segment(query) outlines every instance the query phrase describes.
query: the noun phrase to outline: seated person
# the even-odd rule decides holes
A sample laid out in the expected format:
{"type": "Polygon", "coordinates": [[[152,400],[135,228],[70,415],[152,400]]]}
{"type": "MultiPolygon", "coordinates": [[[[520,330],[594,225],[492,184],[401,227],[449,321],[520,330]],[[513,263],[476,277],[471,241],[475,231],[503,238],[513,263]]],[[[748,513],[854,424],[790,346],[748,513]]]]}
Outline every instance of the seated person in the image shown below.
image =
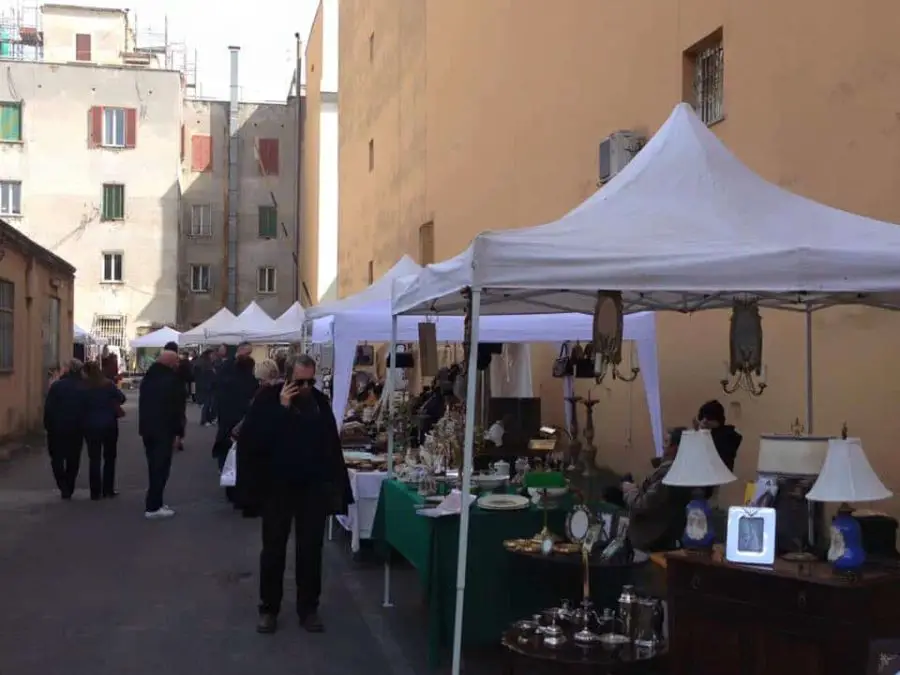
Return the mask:
{"type": "Polygon", "coordinates": [[[665,449],[659,465],[639,486],[628,480],[622,483],[623,501],[629,512],[629,537],[634,548],[649,552],[671,550],[677,549],[686,523],[685,509],[691,498],[691,489],[666,486],[662,482],[669,471],[677,454],[684,427],[678,427],[669,431],[665,449]]]}
{"type": "Polygon", "coordinates": [[[712,400],[705,403],[700,407],[697,418],[697,427],[709,430],[718,453],[720,457],[730,471],[734,470],[736,456],[742,441],[742,436],[734,426],[726,423],[724,406],[718,400],[712,400]]]}

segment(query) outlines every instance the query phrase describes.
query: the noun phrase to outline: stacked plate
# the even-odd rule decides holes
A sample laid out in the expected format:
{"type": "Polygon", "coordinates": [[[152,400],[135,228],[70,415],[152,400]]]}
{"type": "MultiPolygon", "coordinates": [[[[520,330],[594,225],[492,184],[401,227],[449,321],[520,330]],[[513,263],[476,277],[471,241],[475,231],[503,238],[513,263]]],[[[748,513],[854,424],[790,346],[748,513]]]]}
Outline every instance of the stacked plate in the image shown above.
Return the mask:
{"type": "Polygon", "coordinates": [[[530,500],[526,497],[518,495],[498,494],[489,494],[481,497],[476,501],[479,507],[486,510],[509,511],[527,509],[530,505],[530,500]]]}

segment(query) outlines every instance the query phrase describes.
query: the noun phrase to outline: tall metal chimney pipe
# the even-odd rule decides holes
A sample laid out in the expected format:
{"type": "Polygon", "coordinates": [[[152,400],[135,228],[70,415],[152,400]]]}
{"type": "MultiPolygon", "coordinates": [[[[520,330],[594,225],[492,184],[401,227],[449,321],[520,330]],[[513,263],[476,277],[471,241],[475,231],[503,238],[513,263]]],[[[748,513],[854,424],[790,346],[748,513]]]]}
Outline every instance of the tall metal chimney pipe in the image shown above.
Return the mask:
{"type": "Polygon", "coordinates": [[[240,196],[239,155],[239,58],[240,46],[229,46],[230,58],[230,89],[229,112],[228,191],[227,257],[227,307],[236,314],[239,310],[238,305],[238,273],[237,264],[239,200],[240,196]]]}

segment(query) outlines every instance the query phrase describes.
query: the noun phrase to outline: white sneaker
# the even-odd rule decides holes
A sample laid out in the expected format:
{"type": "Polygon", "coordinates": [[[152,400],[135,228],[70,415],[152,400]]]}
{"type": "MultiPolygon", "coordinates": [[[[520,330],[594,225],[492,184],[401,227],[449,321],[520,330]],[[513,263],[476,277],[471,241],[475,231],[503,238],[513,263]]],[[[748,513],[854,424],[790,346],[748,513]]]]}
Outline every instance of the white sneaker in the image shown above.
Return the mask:
{"type": "Polygon", "coordinates": [[[164,505],[159,509],[155,511],[151,511],[145,512],[145,518],[150,519],[164,519],[173,517],[175,515],[175,511],[167,506],[164,505]]]}

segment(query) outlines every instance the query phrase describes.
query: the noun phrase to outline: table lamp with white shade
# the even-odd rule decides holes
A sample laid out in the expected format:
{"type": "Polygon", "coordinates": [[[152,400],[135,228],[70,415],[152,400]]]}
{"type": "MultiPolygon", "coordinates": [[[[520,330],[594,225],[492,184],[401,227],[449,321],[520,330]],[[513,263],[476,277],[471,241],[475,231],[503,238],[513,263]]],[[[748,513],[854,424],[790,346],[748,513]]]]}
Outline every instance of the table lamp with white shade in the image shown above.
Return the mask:
{"type": "Polygon", "coordinates": [[[830,438],[825,436],[804,436],[799,431],[799,421],[795,433],[784,435],[760,435],[757,471],[771,497],[764,495],[759,505],[765,505],[765,501],[771,501],[778,514],[778,545],[790,560],[812,560],[817,557],[805,548],[816,549],[823,534],[822,508],[819,503],[806,501],[805,496],[822,470],[827,453],[830,438]],[[773,493],[768,485],[778,486],[773,493]]]}
{"type": "Polygon", "coordinates": [[[839,503],[840,507],[831,524],[831,544],[827,556],[836,571],[844,573],[857,573],[866,560],[859,523],[853,516],[848,502],[878,501],[889,498],[893,495],[883,484],[874,472],[865,455],[860,438],[834,438],[829,440],[828,452],[819,477],[807,495],[807,499],[813,501],[839,503]]]}
{"type": "Polygon", "coordinates": [[[726,466],[719,455],[709,430],[683,431],[676,457],[662,483],[667,486],[691,488],[695,490],[694,496],[686,508],[686,526],[681,542],[683,547],[690,550],[709,550],[714,540],[715,534],[711,525],[712,513],[703,488],[714,487],[730,483],[737,479],[726,466]]]}

